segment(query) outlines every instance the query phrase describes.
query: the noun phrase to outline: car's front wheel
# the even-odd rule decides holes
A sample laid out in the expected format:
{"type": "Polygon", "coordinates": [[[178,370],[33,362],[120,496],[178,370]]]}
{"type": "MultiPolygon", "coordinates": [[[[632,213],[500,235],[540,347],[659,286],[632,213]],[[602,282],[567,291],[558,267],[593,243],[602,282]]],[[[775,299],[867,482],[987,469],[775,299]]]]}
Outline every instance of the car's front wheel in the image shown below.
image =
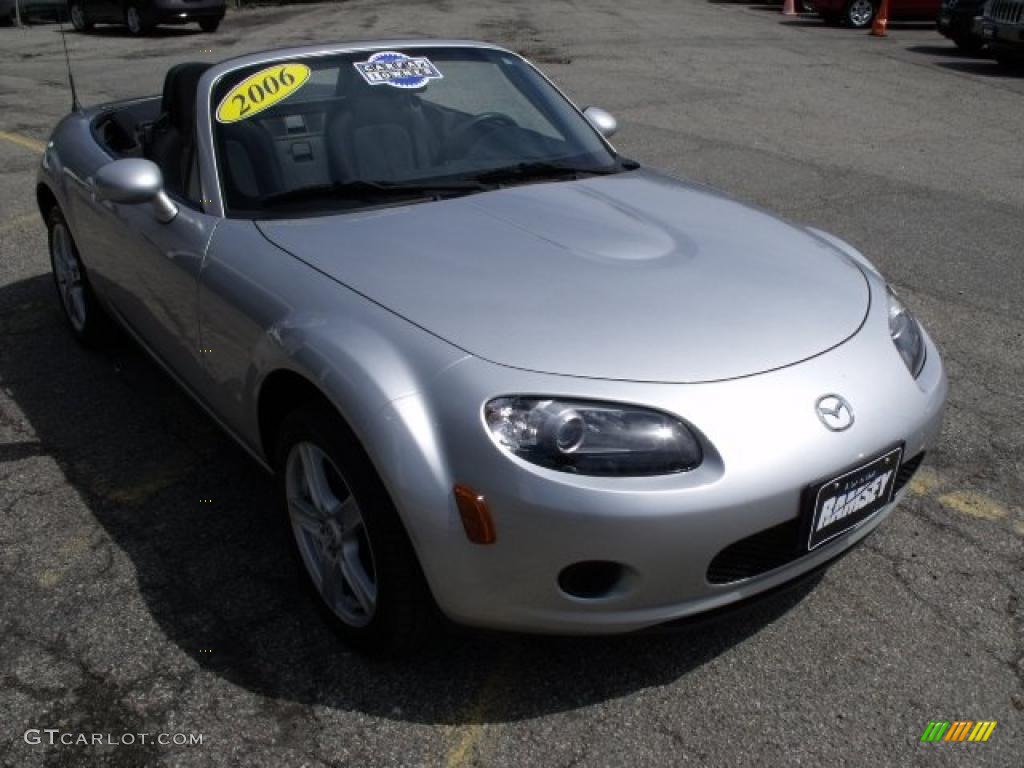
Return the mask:
{"type": "Polygon", "coordinates": [[[75,1],[70,4],[69,10],[72,25],[77,32],[87,32],[93,28],[93,24],[89,20],[82,2],[75,1]]]}
{"type": "Polygon", "coordinates": [[[65,317],[76,339],[87,346],[99,346],[108,339],[111,329],[110,321],[93,293],[85,269],[65,218],[59,208],[53,207],[48,217],[48,236],[51,266],[57,292],[65,317]]]}
{"type": "Polygon", "coordinates": [[[874,18],[876,11],[875,5],[869,0],[849,0],[845,8],[843,17],[845,22],[851,27],[861,29],[870,26],[874,18]]]}
{"type": "Polygon", "coordinates": [[[416,648],[429,638],[437,612],[411,543],[387,493],[365,453],[344,421],[327,404],[311,403],[286,416],[276,439],[275,469],[277,473],[280,502],[286,514],[294,553],[320,610],[336,631],[350,644],[365,652],[379,654],[403,653],[416,648]]]}
{"type": "Polygon", "coordinates": [[[125,8],[125,23],[131,35],[136,36],[140,36],[149,32],[153,26],[151,22],[143,9],[136,4],[132,3],[125,8]]]}

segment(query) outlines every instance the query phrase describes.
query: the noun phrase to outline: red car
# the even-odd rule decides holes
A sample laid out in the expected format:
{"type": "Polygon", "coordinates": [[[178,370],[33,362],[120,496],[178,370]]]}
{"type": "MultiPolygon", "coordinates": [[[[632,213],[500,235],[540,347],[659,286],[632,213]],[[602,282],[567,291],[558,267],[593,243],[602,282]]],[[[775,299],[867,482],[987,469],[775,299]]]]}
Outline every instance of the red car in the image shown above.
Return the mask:
{"type": "MultiPolygon", "coordinates": [[[[870,26],[881,3],[881,0],[814,0],[814,8],[826,22],[834,24],[842,23],[855,28],[864,28],[870,26]]],[[[889,18],[896,20],[925,20],[934,21],[938,15],[942,0],[889,0],[889,18]]]]}

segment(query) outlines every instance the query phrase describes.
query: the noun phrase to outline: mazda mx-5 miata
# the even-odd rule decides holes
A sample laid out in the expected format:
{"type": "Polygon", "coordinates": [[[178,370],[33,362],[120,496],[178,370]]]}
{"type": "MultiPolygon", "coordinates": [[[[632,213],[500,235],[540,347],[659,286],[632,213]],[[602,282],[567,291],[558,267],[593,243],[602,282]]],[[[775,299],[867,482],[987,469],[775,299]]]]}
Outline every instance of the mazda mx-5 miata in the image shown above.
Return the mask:
{"type": "Polygon", "coordinates": [[[361,648],[399,650],[417,645],[442,615],[464,624],[547,633],[614,633],[644,628],[742,600],[815,569],[851,547],[889,515],[939,431],[947,385],[940,357],[927,334],[866,258],[831,235],[794,225],[624,158],[608,142],[616,121],[600,108],[578,109],[530,63],[506,49],[471,41],[403,41],[274,50],[214,64],[180,64],[168,71],[162,96],[75,110],[58,125],[44,153],[37,188],[59,297],[72,332],[85,343],[100,343],[112,320],[124,328],[244,447],[278,478],[283,523],[321,609],[346,638],[361,648]]]}

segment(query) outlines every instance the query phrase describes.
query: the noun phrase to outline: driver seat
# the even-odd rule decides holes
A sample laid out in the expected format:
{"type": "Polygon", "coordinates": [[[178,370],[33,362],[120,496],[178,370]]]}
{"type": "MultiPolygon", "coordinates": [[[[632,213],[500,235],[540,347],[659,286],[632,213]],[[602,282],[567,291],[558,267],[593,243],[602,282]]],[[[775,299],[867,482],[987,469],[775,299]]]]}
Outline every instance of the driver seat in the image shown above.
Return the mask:
{"type": "Polygon", "coordinates": [[[332,170],[337,181],[398,181],[415,176],[435,163],[439,141],[418,94],[383,85],[369,86],[355,72],[347,73],[343,67],[339,74],[337,89],[338,95],[347,97],[343,107],[331,116],[326,129],[328,152],[332,170]]]}

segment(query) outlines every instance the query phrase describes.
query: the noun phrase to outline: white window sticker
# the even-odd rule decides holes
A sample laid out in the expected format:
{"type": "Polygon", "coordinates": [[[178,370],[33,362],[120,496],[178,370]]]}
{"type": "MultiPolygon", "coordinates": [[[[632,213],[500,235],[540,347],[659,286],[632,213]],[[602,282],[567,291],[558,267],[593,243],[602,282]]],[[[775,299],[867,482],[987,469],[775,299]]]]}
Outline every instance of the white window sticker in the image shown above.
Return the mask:
{"type": "Polygon", "coordinates": [[[373,54],[367,61],[353,63],[356,69],[370,86],[383,85],[406,89],[420,88],[431,80],[444,78],[442,74],[427,57],[410,57],[399,52],[385,51],[373,54]]]}

